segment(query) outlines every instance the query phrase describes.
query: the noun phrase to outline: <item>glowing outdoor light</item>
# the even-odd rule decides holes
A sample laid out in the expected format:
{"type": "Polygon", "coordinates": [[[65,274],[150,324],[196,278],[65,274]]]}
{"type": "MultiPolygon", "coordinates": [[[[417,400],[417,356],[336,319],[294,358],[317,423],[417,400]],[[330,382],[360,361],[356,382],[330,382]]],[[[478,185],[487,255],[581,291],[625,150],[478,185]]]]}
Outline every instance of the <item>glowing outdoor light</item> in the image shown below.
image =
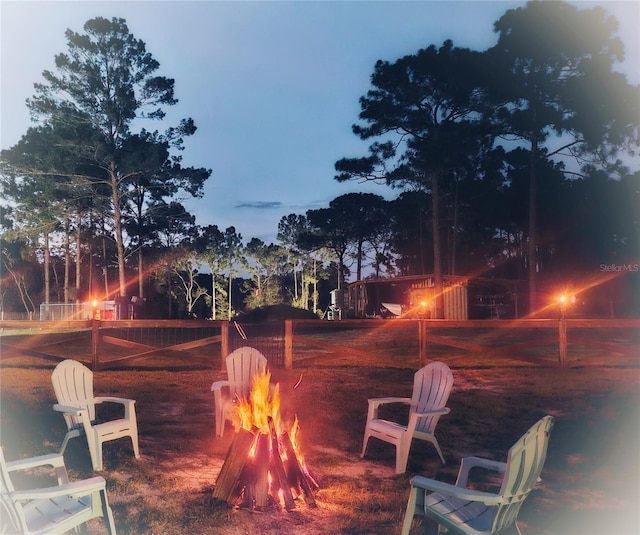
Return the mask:
{"type": "Polygon", "coordinates": [[[100,320],[102,319],[101,315],[101,311],[98,305],[98,303],[97,299],[93,299],[92,301],[93,311],[93,319],[100,320]]]}
{"type": "Polygon", "coordinates": [[[576,299],[575,295],[564,292],[558,296],[558,300],[560,311],[560,315],[564,319],[567,308],[575,303],[576,299]]]}
{"type": "Polygon", "coordinates": [[[564,293],[559,296],[558,300],[561,306],[565,306],[575,304],[576,300],[576,299],[575,295],[569,295],[565,293],[564,293]]]}

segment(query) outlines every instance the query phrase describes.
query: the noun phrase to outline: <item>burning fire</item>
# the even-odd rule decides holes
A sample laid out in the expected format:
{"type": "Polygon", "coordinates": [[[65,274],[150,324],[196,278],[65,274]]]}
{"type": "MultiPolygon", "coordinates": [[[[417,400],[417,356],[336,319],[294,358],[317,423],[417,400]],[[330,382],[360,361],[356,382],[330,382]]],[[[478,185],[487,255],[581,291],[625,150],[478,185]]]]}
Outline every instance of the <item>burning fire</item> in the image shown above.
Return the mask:
{"type": "Polygon", "coordinates": [[[278,434],[282,433],[282,427],[280,413],[280,391],[278,382],[272,390],[270,383],[271,375],[269,371],[265,373],[259,373],[254,376],[252,388],[249,399],[240,398],[235,405],[235,415],[234,426],[236,430],[241,428],[250,431],[257,427],[260,433],[270,434],[269,422],[269,418],[271,418],[278,434]]]}
{"type": "MultiPolygon", "coordinates": [[[[285,431],[280,412],[281,403],[279,382],[271,388],[271,372],[257,373],[254,377],[249,399],[243,398],[238,399],[235,405],[235,417],[233,423],[235,430],[243,429],[269,435],[271,431],[269,422],[271,421],[278,437],[287,432],[297,457],[302,464],[303,458],[297,440],[299,429],[299,423],[296,415],[291,428],[285,431]]],[[[282,451],[283,460],[286,460],[286,451],[282,451]]],[[[256,441],[253,448],[251,454],[255,454],[256,441]]]]}
{"type": "Polygon", "coordinates": [[[270,371],[254,375],[252,388],[249,398],[237,399],[234,405],[234,424],[236,434],[218,478],[213,497],[226,500],[230,505],[239,505],[261,510],[269,506],[270,499],[290,510],[294,507],[294,498],[303,495],[309,506],[315,506],[313,495],[318,486],[304,463],[297,441],[299,426],[297,416],[289,429],[284,429],[280,411],[281,405],[279,383],[272,387],[270,371]]]}

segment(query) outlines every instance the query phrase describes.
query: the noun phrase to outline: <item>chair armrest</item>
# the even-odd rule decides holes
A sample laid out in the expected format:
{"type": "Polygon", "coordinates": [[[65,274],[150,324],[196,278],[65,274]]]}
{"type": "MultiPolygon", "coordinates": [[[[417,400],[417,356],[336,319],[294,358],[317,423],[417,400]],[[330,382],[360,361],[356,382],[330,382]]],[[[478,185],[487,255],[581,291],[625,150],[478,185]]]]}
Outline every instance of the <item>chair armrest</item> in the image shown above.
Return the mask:
{"type": "Polygon", "coordinates": [[[396,403],[401,403],[410,405],[412,399],[405,397],[384,397],[382,398],[374,398],[368,399],[368,407],[367,422],[371,421],[378,418],[378,413],[379,409],[382,405],[396,403]]]}
{"type": "Polygon", "coordinates": [[[223,388],[225,388],[230,391],[230,384],[228,380],[220,380],[212,383],[211,388],[214,398],[214,405],[217,417],[223,418],[223,407],[224,403],[223,388]]]}
{"type": "Polygon", "coordinates": [[[124,419],[130,421],[135,419],[135,405],[136,401],[132,399],[109,396],[102,396],[98,397],[95,397],[93,401],[96,405],[104,402],[111,403],[116,403],[122,405],[124,408],[124,419]]]}
{"type": "Polygon", "coordinates": [[[221,380],[213,383],[212,383],[211,387],[211,391],[220,390],[224,387],[229,387],[229,381],[227,380],[221,380]]]}
{"type": "MultiPolygon", "coordinates": [[[[82,429],[84,433],[88,436],[91,434],[92,422],[87,408],[57,404],[53,405],[53,409],[59,412],[62,412],[66,420],[68,415],[73,415],[78,421],[71,423],[67,421],[68,426],[71,433],[72,428],[76,430],[82,429]]],[[[127,405],[125,408],[125,413],[131,412],[127,410],[132,405],[127,405]]]]}
{"type": "Polygon", "coordinates": [[[472,468],[481,468],[497,472],[504,473],[507,467],[506,463],[482,458],[471,456],[463,458],[461,464],[455,486],[466,487],[468,483],[469,473],[472,468]]]}
{"type": "Polygon", "coordinates": [[[124,405],[131,404],[136,402],[136,400],[124,398],[109,396],[100,396],[93,399],[95,404],[106,402],[118,403],[124,405]]]}
{"type": "Polygon", "coordinates": [[[54,404],[53,407],[54,410],[59,412],[68,413],[74,414],[80,416],[84,412],[88,412],[86,408],[75,406],[64,405],[58,404],[54,404]]]}
{"type": "Polygon", "coordinates": [[[58,486],[39,489],[14,491],[11,494],[14,499],[21,500],[45,499],[60,496],[68,496],[77,497],[89,495],[97,491],[102,491],[106,489],[106,483],[104,478],[100,476],[64,484],[58,486]]]}
{"type": "Polygon", "coordinates": [[[419,417],[429,416],[436,415],[442,415],[449,414],[450,412],[450,408],[446,407],[436,410],[429,411],[423,412],[413,412],[410,414],[414,414],[419,417]]]}
{"type": "Polygon", "coordinates": [[[377,407],[381,406],[385,404],[398,403],[410,404],[412,398],[404,397],[383,397],[381,398],[373,398],[368,400],[369,406],[377,407]]]}
{"type": "Polygon", "coordinates": [[[496,494],[480,491],[476,491],[462,487],[439,481],[421,476],[414,476],[411,480],[412,487],[420,488],[426,491],[436,492],[443,495],[454,497],[459,499],[483,503],[487,505],[496,505],[502,502],[502,497],[496,494]]]}
{"type": "Polygon", "coordinates": [[[56,453],[11,461],[5,464],[8,472],[23,470],[25,471],[44,466],[51,466],[55,471],[56,476],[59,485],[68,483],[69,481],[68,475],[64,460],[63,455],[56,453]]]}
{"type": "Polygon", "coordinates": [[[42,466],[62,467],[65,466],[63,456],[55,453],[17,460],[14,461],[6,462],[6,467],[9,472],[17,470],[26,470],[42,466]]]}

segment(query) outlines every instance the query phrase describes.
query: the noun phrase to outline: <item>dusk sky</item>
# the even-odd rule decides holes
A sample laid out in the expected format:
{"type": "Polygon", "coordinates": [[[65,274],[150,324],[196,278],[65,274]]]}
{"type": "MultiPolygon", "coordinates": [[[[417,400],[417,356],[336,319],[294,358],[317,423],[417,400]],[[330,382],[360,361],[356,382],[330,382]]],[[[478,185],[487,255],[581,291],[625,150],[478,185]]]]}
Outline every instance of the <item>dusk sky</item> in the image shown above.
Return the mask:
{"type": "MultiPolygon", "coordinates": [[[[168,109],[167,123],[148,122],[144,127],[153,130],[176,124],[181,118],[192,117],[199,129],[194,136],[186,139],[183,164],[213,169],[203,198],[183,202],[201,225],[235,226],[247,243],[254,236],[268,243],[276,240],[277,226],[282,216],[327,206],[334,197],[353,191],[373,192],[390,198],[398,194],[378,185],[354,183],[340,184],[334,180],[334,162],[343,157],[364,155],[369,142],[362,142],[350,131],[360,112],[358,99],[370,88],[369,79],[377,59],[392,61],[432,44],[439,46],[448,38],[457,46],[485,50],[497,41],[492,25],[506,10],[526,4],[512,1],[375,1],[266,1],[262,2],[228,1],[22,1],[0,1],[1,58],[0,145],[3,149],[13,146],[31,125],[25,102],[33,93],[33,84],[42,81],[41,71],[54,68],[54,55],[67,51],[64,33],[67,27],[82,34],[85,21],[96,16],[125,18],[131,33],[146,43],[147,50],[161,64],[157,74],[174,78],[178,104],[168,109]]],[[[640,83],[640,2],[636,1],[569,2],[585,9],[600,4],[619,19],[619,35],[625,43],[625,62],[617,67],[634,84],[640,83]]]]}

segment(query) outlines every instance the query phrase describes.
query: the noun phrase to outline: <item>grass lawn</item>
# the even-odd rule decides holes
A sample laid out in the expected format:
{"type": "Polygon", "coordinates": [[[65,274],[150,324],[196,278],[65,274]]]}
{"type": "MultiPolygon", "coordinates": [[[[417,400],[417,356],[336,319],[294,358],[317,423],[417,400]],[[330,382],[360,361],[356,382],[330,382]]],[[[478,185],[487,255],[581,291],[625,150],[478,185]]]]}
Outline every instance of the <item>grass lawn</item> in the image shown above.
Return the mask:
{"type": "MultiPolygon", "coordinates": [[[[442,418],[436,433],[448,464],[442,466],[432,445],[415,440],[405,475],[394,475],[394,447],[371,439],[366,459],[359,458],[369,397],[410,396],[414,369],[337,363],[290,370],[272,369],[272,381],[280,384],[284,419],[297,415],[301,426],[300,441],[306,462],[320,486],[316,496],[317,508],[309,508],[301,498],[293,511],[254,512],[233,508],[212,499],[213,486],[233,437],[233,429],[228,425],[223,438],[215,438],[210,384],[226,375],[213,369],[177,371],[129,370],[95,372],[95,395],[113,395],[137,399],[141,460],[134,460],[129,439],[104,444],[105,479],[119,534],[188,534],[397,534],[400,530],[412,475],[421,474],[453,483],[461,456],[474,455],[503,460],[509,447],[538,419],[548,413],[556,418],[541,486],[532,493],[519,515],[522,534],[551,535],[627,535],[638,534],[640,493],[640,372],[638,367],[576,367],[568,369],[506,366],[479,368],[450,362],[456,381],[449,402],[451,414],[442,418]]],[[[62,416],[51,409],[55,399],[50,380],[52,365],[12,366],[8,363],[0,369],[0,437],[7,460],[57,451],[66,430],[62,416]]],[[[72,479],[91,476],[91,465],[85,439],[73,439],[64,455],[72,479]]],[[[436,533],[434,525],[415,520],[414,533],[436,533]]],[[[90,533],[107,533],[103,523],[91,521],[90,533]]]]}

